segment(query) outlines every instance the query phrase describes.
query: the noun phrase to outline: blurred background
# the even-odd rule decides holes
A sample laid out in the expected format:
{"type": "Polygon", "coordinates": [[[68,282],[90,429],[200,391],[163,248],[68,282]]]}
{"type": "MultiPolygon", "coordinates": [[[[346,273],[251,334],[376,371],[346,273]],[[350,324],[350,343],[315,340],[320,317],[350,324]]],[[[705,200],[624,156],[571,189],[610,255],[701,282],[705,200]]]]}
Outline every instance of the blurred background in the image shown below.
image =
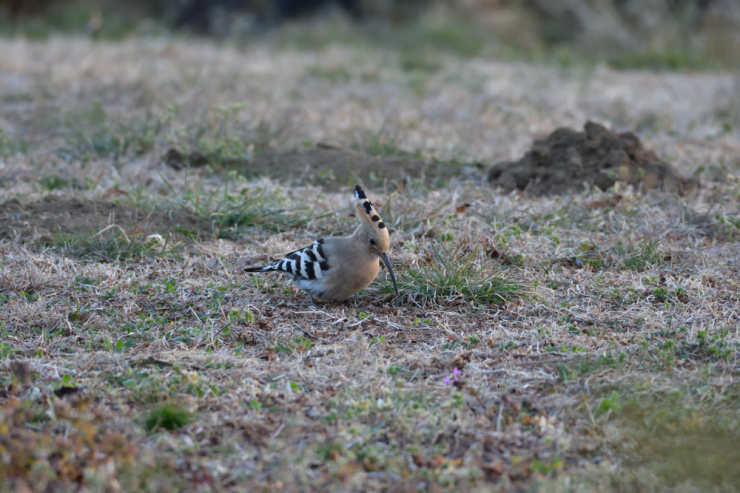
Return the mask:
{"type": "Polygon", "coordinates": [[[134,36],[191,35],[243,42],[270,41],[312,49],[332,42],[381,44],[409,52],[407,64],[435,64],[435,54],[442,53],[468,57],[492,57],[554,62],[565,65],[581,62],[602,62],[619,69],[698,70],[723,69],[740,65],[740,0],[355,0],[0,0],[0,35],[42,39],[57,33],[81,35],[102,39],[117,39],[134,36]]]}

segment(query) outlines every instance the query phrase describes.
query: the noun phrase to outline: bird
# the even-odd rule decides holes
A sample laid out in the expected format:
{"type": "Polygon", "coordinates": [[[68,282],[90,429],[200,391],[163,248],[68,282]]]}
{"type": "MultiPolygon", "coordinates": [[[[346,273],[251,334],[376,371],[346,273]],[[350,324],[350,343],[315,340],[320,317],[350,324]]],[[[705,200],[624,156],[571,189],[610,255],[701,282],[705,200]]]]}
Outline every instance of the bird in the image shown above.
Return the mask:
{"type": "Polygon", "coordinates": [[[399,295],[397,284],[387,252],[390,247],[390,238],[388,229],[362,188],[356,184],[354,191],[354,206],[361,223],[351,236],[319,238],[310,246],[288,253],[285,257],[266,266],[245,268],[245,272],[284,272],[290,276],[294,284],[309,294],[311,305],[315,305],[315,299],[321,301],[343,301],[349,298],[368,285],[375,279],[380,269],[380,260],[384,263],[390,275],[396,295],[399,295]]]}

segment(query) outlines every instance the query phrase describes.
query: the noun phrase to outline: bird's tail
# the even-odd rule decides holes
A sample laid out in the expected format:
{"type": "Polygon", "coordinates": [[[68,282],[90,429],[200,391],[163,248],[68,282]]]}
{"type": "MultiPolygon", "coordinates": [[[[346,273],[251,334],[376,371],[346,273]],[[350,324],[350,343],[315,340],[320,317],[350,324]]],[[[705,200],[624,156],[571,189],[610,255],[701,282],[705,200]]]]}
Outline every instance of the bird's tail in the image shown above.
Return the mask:
{"type": "Polygon", "coordinates": [[[265,272],[269,271],[274,270],[274,266],[270,265],[266,266],[260,267],[249,267],[244,269],[245,272],[265,272]]]}

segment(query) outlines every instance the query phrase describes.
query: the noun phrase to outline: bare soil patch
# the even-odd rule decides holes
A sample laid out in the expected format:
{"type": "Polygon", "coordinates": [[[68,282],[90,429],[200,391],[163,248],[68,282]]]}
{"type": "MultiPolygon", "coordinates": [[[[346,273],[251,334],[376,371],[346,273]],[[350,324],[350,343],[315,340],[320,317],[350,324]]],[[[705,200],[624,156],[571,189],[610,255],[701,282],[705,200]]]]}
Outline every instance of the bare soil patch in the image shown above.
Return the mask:
{"type": "Polygon", "coordinates": [[[312,149],[283,152],[271,152],[259,155],[247,168],[249,173],[268,174],[272,177],[290,182],[302,182],[320,185],[332,190],[352,184],[357,180],[368,183],[376,183],[385,180],[392,183],[407,177],[420,177],[428,167],[422,159],[407,157],[372,157],[338,148],[326,147],[317,147],[312,149]]]}
{"type": "Polygon", "coordinates": [[[639,138],[631,132],[615,133],[596,123],[587,122],[582,133],[564,127],[556,130],[545,139],[536,140],[530,150],[518,161],[498,163],[489,169],[488,176],[490,182],[507,190],[526,190],[528,194],[537,196],[554,194],[559,195],[581,191],[586,186],[594,186],[606,191],[619,180],[649,190],[656,189],[684,194],[698,187],[698,180],[685,178],[671,165],[660,160],[654,151],[644,148],[639,138]]]}
{"type": "Polygon", "coordinates": [[[113,224],[117,225],[125,229],[135,228],[161,232],[162,229],[172,229],[179,225],[182,229],[195,230],[200,226],[197,217],[185,211],[148,211],[114,202],[101,202],[71,198],[57,199],[50,195],[44,201],[24,203],[17,199],[12,199],[0,204],[0,239],[13,238],[17,236],[43,238],[62,232],[71,233],[83,233],[91,231],[99,231],[113,224]]]}
{"type": "MultiPolygon", "coordinates": [[[[312,185],[321,186],[330,191],[338,191],[341,187],[352,186],[359,182],[377,186],[386,184],[390,189],[396,189],[402,180],[420,179],[430,183],[440,180],[444,180],[460,175],[461,167],[455,163],[441,162],[431,162],[398,152],[402,155],[382,156],[372,156],[336,147],[320,144],[315,147],[284,151],[272,150],[257,154],[252,161],[233,161],[220,164],[231,169],[237,169],[251,177],[267,176],[289,185],[312,185]]],[[[185,155],[174,149],[170,149],[164,158],[167,165],[175,169],[181,169],[187,166],[198,167],[209,164],[208,158],[197,152],[185,155]]]]}

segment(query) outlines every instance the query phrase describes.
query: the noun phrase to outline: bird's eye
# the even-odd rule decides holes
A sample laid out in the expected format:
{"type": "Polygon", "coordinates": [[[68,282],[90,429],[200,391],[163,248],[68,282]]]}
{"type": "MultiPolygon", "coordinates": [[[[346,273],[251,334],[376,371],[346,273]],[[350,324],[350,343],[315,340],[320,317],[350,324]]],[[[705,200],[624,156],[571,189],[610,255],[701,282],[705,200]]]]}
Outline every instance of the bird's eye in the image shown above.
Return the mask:
{"type": "Polygon", "coordinates": [[[370,240],[369,240],[371,245],[375,245],[375,243],[376,243],[374,238],[370,238],[370,240]]]}

